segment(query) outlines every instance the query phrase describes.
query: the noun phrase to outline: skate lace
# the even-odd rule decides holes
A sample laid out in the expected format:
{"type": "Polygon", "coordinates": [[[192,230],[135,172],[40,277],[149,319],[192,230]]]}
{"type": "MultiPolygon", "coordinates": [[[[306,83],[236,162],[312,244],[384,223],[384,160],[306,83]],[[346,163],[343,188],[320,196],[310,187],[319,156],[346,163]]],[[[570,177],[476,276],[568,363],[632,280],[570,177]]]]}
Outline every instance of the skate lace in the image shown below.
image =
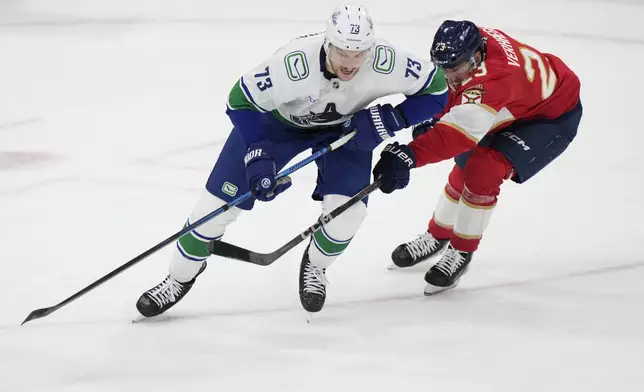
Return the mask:
{"type": "Polygon", "coordinates": [[[305,268],[303,276],[304,284],[304,291],[321,295],[325,295],[325,289],[328,284],[328,280],[326,278],[324,269],[321,269],[308,262],[305,268]]]}
{"type": "Polygon", "coordinates": [[[433,251],[438,245],[438,241],[427,232],[426,232],[417,238],[412,241],[405,244],[406,248],[414,260],[418,258],[422,257],[433,251]]]}
{"type": "Polygon", "coordinates": [[[174,302],[183,290],[183,285],[171,277],[169,275],[164,281],[159,284],[149,291],[149,295],[159,306],[163,306],[171,302],[174,302]]]}
{"type": "Polygon", "coordinates": [[[465,259],[458,250],[453,248],[449,247],[442,257],[434,267],[450,277],[457,269],[464,263],[465,259]]]}

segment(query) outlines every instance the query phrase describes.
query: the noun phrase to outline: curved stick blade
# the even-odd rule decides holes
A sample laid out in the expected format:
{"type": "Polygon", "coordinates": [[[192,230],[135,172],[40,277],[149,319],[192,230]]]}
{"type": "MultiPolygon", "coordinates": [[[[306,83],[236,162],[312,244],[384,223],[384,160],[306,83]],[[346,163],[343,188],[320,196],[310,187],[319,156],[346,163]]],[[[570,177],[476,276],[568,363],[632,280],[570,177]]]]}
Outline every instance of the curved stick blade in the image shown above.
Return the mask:
{"type": "Polygon", "coordinates": [[[32,320],[41,318],[45,317],[53,312],[59,308],[56,306],[54,306],[52,307],[37,309],[31,312],[27,317],[21,324],[21,326],[28,322],[32,320]]]}

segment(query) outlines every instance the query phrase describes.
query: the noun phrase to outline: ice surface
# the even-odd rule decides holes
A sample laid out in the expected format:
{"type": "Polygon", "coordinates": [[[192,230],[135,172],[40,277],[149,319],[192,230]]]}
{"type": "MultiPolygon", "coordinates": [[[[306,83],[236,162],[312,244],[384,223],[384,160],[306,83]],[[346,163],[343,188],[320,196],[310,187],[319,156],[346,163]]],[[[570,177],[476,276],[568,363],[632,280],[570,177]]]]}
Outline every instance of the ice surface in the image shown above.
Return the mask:
{"type": "MultiPolygon", "coordinates": [[[[566,153],[540,175],[524,185],[506,184],[482,247],[458,289],[428,299],[422,295],[426,265],[403,271],[386,271],[392,248],[423,231],[451,165],[446,162],[416,171],[409,189],[387,196],[376,194],[371,198],[369,216],[347,252],[330,268],[327,307],[307,325],[297,297],[297,275],[302,245],[268,268],[214,258],[188,297],[173,310],[153,321],[139,322],[134,304],[141,292],[159,282],[166,273],[170,249],[162,251],[84,297],[44,319],[18,326],[32,309],[51,306],[180,229],[196,198],[231,127],[224,112],[227,93],[237,78],[295,35],[321,30],[335,2],[257,1],[241,2],[146,0],[5,0],[0,3],[0,269],[0,391],[362,391],[420,390],[485,392],[644,390],[644,259],[641,254],[644,231],[641,96],[644,86],[638,67],[644,62],[644,34],[639,26],[644,9],[638,1],[510,1],[408,2],[362,1],[373,13],[378,35],[425,56],[435,29],[444,18],[465,18],[503,30],[536,47],[560,56],[580,75],[585,113],[579,135],[566,153]]],[[[269,252],[315,221],[319,206],[308,198],[316,176],[313,165],[294,174],[294,186],[271,204],[263,204],[229,228],[227,241],[269,252]]]]}

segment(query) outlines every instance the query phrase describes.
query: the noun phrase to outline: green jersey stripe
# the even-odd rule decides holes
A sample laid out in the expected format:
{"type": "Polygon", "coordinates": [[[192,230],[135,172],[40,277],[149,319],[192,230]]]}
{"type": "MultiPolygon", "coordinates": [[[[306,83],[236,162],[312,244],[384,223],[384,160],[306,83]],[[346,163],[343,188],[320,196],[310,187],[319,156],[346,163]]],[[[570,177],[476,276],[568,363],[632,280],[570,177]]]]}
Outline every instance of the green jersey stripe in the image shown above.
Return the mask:
{"type": "Polygon", "coordinates": [[[231,90],[229,94],[227,103],[228,107],[232,110],[248,109],[250,110],[259,111],[246,97],[242,90],[240,86],[240,81],[238,81],[231,90]]]}
{"type": "Polygon", "coordinates": [[[443,71],[439,68],[436,68],[430,75],[426,84],[422,90],[414,95],[425,95],[429,94],[436,95],[440,95],[447,92],[447,86],[443,71]]]}

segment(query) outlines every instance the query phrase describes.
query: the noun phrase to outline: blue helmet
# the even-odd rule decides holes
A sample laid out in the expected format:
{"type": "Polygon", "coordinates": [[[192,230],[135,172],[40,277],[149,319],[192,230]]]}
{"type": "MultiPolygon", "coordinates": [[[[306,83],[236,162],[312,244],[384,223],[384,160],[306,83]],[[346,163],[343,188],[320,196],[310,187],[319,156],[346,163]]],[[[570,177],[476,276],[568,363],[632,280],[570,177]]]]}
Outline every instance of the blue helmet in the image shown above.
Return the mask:
{"type": "Polygon", "coordinates": [[[483,45],[483,38],[478,28],[473,22],[467,21],[458,21],[446,20],[441,25],[435,35],[430,53],[432,61],[437,66],[443,68],[452,68],[471,58],[483,45]]]}

